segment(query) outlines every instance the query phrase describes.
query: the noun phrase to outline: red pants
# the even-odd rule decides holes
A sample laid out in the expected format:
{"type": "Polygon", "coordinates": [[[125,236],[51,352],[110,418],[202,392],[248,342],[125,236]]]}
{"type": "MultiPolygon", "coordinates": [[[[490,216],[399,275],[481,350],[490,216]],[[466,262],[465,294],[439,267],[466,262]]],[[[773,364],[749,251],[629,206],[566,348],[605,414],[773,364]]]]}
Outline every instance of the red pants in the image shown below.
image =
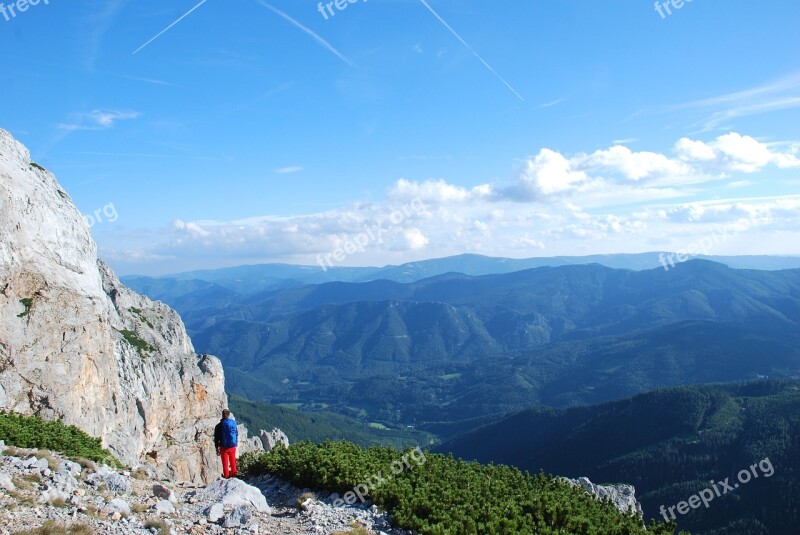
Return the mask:
{"type": "Polygon", "coordinates": [[[223,468],[223,478],[237,477],[236,455],[237,447],[233,447],[231,448],[220,448],[219,452],[221,457],[223,468]]]}

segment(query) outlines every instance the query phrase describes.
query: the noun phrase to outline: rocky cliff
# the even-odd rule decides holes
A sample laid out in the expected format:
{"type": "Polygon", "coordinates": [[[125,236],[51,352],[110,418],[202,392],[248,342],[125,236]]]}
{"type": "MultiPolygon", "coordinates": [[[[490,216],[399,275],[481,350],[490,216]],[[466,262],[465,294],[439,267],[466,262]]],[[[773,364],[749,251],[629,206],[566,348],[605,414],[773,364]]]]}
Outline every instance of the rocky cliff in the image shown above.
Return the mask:
{"type": "Polygon", "coordinates": [[[164,478],[201,483],[219,475],[213,447],[213,428],[226,401],[222,366],[216,357],[196,355],[179,315],[170,308],[126,289],[107,266],[98,260],[88,224],[53,175],[31,161],[29,151],[0,128],[0,408],[62,420],[98,437],[125,464],[149,466],[164,478]]]}

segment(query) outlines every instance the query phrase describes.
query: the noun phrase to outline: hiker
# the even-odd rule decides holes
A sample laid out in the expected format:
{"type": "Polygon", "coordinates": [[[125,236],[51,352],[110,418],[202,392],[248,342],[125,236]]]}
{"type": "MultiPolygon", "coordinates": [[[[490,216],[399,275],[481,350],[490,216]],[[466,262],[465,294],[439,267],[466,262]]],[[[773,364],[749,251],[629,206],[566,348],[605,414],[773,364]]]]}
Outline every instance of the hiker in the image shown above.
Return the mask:
{"type": "Polygon", "coordinates": [[[223,467],[223,478],[228,479],[237,477],[236,455],[238,440],[238,431],[236,422],[231,416],[230,410],[226,409],[222,411],[222,420],[216,425],[214,433],[214,440],[217,453],[221,458],[223,467]]]}

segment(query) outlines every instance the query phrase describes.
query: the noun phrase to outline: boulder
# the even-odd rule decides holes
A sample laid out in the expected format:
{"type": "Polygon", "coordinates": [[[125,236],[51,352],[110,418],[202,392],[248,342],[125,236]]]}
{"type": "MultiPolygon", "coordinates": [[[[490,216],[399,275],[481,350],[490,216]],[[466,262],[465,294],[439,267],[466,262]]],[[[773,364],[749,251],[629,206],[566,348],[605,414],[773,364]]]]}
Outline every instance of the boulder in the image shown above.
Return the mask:
{"type": "Polygon", "coordinates": [[[82,472],[82,468],[80,464],[71,461],[65,460],[60,462],[57,469],[57,473],[62,474],[69,474],[75,477],[79,476],[82,472]]]}
{"type": "Polygon", "coordinates": [[[154,496],[161,499],[166,500],[172,503],[177,503],[177,498],[174,491],[163,485],[158,483],[154,483],[152,491],[154,496]]]}
{"type": "Polygon", "coordinates": [[[10,476],[4,472],[0,472],[0,488],[10,492],[16,490],[16,487],[13,482],[11,476],[10,476]]]}
{"type": "Polygon", "coordinates": [[[289,448],[289,441],[287,436],[279,429],[275,428],[269,433],[261,429],[259,437],[263,446],[264,451],[269,452],[273,450],[276,447],[280,446],[289,448]]]}
{"type": "Polygon", "coordinates": [[[235,508],[243,505],[251,507],[260,512],[271,513],[271,509],[268,504],[265,497],[258,488],[252,486],[238,479],[218,479],[199,493],[199,497],[204,501],[209,502],[220,503],[226,508],[235,508]]]}
{"type": "Polygon", "coordinates": [[[215,503],[204,511],[204,515],[205,515],[208,521],[213,523],[217,522],[224,517],[224,508],[223,504],[219,503],[215,503]]]}
{"type": "Polygon", "coordinates": [[[222,524],[224,528],[232,528],[246,526],[251,522],[252,516],[251,507],[246,505],[240,505],[228,514],[222,524]]]}
{"type": "Polygon", "coordinates": [[[92,474],[86,478],[86,482],[91,485],[97,487],[103,486],[104,484],[108,491],[118,495],[126,495],[131,493],[131,484],[129,479],[123,475],[111,472],[113,473],[96,473],[92,474]]]}
{"type": "Polygon", "coordinates": [[[131,509],[128,503],[124,500],[117,498],[110,500],[102,509],[102,512],[110,516],[117,514],[121,516],[129,516],[131,513],[131,509]]]}
{"type": "Polygon", "coordinates": [[[593,483],[586,477],[582,477],[577,479],[559,478],[562,480],[574,486],[583,487],[588,494],[592,495],[601,500],[606,498],[611,500],[619,511],[625,514],[629,514],[634,513],[640,517],[643,517],[643,510],[640,503],[636,500],[635,493],[635,488],[631,485],[626,484],[604,485],[597,485],[593,483]]]}
{"type": "Polygon", "coordinates": [[[176,510],[172,502],[165,500],[160,500],[154,505],[154,510],[159,514],[175,514],[176,510]]]}

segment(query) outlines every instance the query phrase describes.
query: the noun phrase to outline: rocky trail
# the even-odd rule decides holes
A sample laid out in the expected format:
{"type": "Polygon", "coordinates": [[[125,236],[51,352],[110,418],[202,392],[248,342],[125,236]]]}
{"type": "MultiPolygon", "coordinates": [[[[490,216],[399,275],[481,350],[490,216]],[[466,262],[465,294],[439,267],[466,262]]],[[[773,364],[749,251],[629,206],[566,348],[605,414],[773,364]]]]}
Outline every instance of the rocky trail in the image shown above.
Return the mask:
{"type": "Polygon", "coordinates": [[[328,535],[339,532],[400,535],[406,532],[391,529],[387,515],[368,503],[337,507],[331,505],[338,495],[325,496],[301,489],[272,476],[248,480],[218,479],[206,487],[189,484],[176,484],[151,478],[144,470],[120,470],[82,460],[75,462],[51,452],[3,447],[0,463],[0,535],[23,533],[128,534],[257,534],[279,535],[302,534],[328,535]],[[51,531],[36,530],[46,525],[53,527],[51,531]]]}

